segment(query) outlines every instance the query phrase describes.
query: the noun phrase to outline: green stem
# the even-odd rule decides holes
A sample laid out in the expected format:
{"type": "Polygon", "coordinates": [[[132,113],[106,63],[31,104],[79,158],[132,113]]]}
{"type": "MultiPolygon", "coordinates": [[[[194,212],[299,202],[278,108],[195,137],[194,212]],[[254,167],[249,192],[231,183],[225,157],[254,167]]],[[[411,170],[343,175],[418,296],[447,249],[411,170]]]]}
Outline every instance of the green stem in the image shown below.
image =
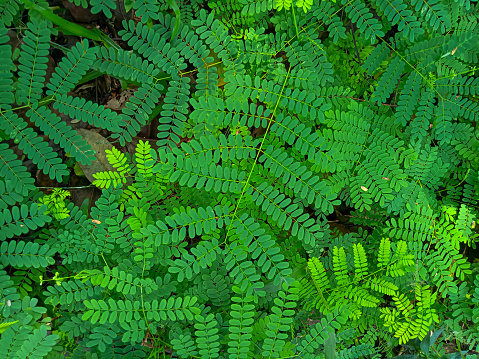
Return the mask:
{"type": "Polygon", "coordinates": [[[457,348],[462,359],[466,359],[465,358],[461,350],[461,346],[459,340],[456,338],[455,337],[457,348]]]}
{"type": "Polygon", "coordinates": [[[292,4],[292,11],[295,27],[296,32],[296,36],[299,42],[299,35],[298,28],[296,20],[294,8],[294,4],[292,4]]]}

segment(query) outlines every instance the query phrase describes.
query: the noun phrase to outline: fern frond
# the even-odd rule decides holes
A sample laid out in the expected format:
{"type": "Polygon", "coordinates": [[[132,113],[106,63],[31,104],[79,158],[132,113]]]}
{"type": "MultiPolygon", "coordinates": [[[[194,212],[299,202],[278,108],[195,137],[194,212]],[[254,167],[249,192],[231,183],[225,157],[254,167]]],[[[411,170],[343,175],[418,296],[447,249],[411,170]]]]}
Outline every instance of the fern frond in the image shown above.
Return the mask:
{"type": "Polygon", "coordinates": [[[312,120],[316,119],[319,121],[324,118],[323,112],[329,109],[330,105],[324,104],[324,99],[318,98],[313,94],[306,91],[293,90],[290,88],[284,88],[284,91],[281,91],[281,86],[267,80],[262,80],[258,77],[252,79],[249,75],[237,77],[229,76],[226,81],[228,82],[225,86],[226,96],[241,96],[241,98],[256,98],[258,95],[258,100],[274,105],[278,102],[282,106],[289,106],[290,110],[305,117],[308,116],[312,120]]]}
{"type": "Polygon", "coordinates": [[[378,255],[378,266],[385,267],[389,264],[390,258],[390,240],[387,238],[382,238],[381,241],[379,248],[378,255]]]}
{"type": "Polygon", "coordinates": [[[4,24],[8,27],[12,24],[14,18],[19,12],[20,8],[19,3],[15,0],[8,0],[1,3],[0,8],[0,18],[4,24]]]}
{"type": "Polygon", "coordinates": [[[333,267],[335,275],[335,279],[339,286],[349,284],[349,276],[348,272],[346,254],[343,247],[339,248],[335,246],[333,249],[333,267]]]}
{"type": "Polygon", "coordinates": [[[116,301],[111,298],[107,301],[91,299],[83,302],[88,310],[82,315],[82,320],[89,320],[93,325],[97,322],[101,324],[108,322],[113,323],[117,320],[126,329],[130,328],[134,329],[136,322],[145,320],[140,315],[144,310],[148,320],[154,320],[158,322],[172,320],[172,321],[188,319],[191,320],[194,318],[193,314],[197,314],[201,311],[193,305],[197,302],[197,297],[189,297],[187,296],[183,298],[179,297],[170,297],[168,300],[164,299],[145,303],[144,308],[140,308],[140,301],[120,300],[116,301]]]}
{"type": "Polygon", "coordinates": [[[283,290],[278,292],[278,298],[275,298],[274,303],[275,305],[272,310],[274,314],[269,315],[270,321],[267,326],[266,337],[262,348],[264,358],[274,358],[279,357],[282,350],[284,350],[284,347],[288,338],[287,332],[291,329],[293,323],[293,319],[292,317],[295,313],[294,309],[296,305],[296,301],[298,300],[297,289],[293,288],[289,289],[287,284],[283,283],[282,288],[283,290]]]}
{"type": "Polygon", "coordinates": [[[130,81],[142,83],[150,83],[156,80],[156,77],[160,71],[158,68],[154,68],[153,64],[146,60],[142,60],[140,56],[121,49],[109,48],[101,47],[98,53],[98,58],[91,66],[98,71],[103,72],[115,77],[130,81]]]}
{"type": "Polygon", "coordinates": [[[49,286],[44,293],[47,297],[46,302],[54,306],[59,305],[70,305],[92,297],[98,298],[105,290],[101,287],[92,285],[90,281],[85,279],[81,281],[77,279],[73,280],[63,281],[53,286],[49,286]]]}
{"type": "Polygon", "coordinates": [[[131,19],[129,22],[123,21],[124,30],[119,31],[119,36],[137,51],[142,56],[154,64],[158,68],[172,75],[180,72],[187,67],[183,59],[179,54],[176,48],[171,46],[167,41],[164,36],[161,36],[153,30],[149,30],[147,26],[139,22],[136,27],[134,22],[131,19]]]}
{"type": "MultiPolygon", "coordinates": [[[[424,33],[424,29],[421,28],[419,22],[417,18],[404,2],[400,0],[393,1],[381,0],[377,0],[376,3],[379,8],[384,12],[384,14],[391,23],[393,25],[398,24],[398,30],[402,32],[405,37],[409,36],[410,40],[414,42],[414,38],[424,33]]],[[[420,5],[419,1],[412,1],[412,6],[416,5],[420,5]]]]}
{"type": "Polygon", "coordinates": [[[370,284],[372,290],[388,295],[392,296],[396,296],[399,288],[394,284],[388,281],[376,278],[373,278],[370,284]]]}
{"type": "Polygon", "coordinates": [[[17,355],[20,357],[42,357],[51,351],[56,343],[59,337],[57,334],[53,334],[47,335],[47,328],[45,325],[41,325],[39,329],[35,329],[32,333],[27,336],[23,342],[20,348],[18,348],[17,355]]]}
{"type": "Polygon", "coordinates": [[[347,307],[340,310],[336,308],[333,313],[328,313],[326,317],[316,324],[300,342],[296,348],[296,355],[305,358],[314,358],[315,353],[313,348],[324,344],[327,339],[335,332],[335,329],[340,329],[346,322],[351,313],[351,312],[347,307]]]}
{"type": "Polygon", "coordinates": [[[47,64],[47,59],[50,37],[50,24],[48,20],[40,21],[33,17],[27,24],[28,29],[25,33],[24,42],[19,60],[19,75],[18,98],[20,103],[30,105],[34,103],[40,99],[42,95],[44,78],[46,74],[47,64]]]}
{"type": "Polygon", "coordinates": [[[0,248],[0,259],[4,266],[9,265],[16,267],[29,267],[38,268],[42,267],[45,268],[55,262],[52,256],[55,251],[51,249],[48,244],[41,246],[37,243],[19,241],[18,243],[14,241],[3,242],[0,248]]]}
{"type": "MultiPolygon", "coordinates": [[[[14,205],[16,202],[20,202],[31,191],[35,188],[34,184],[34,180],[11,149],[9,149],[7,144],[0,144],[0,175],[5,182],[5,191],[1,198],[9,205],[14,205]],[[11,200],[7,199],[11,197],[11,200]]],[[[1,208],[2,209],[7,207],[1,208]]]]}
{"type": "Polygon", "coordinates": [[[243,356],[248,353],[248,350],[250,346],[252,337],[252,326],[254,322],[255,309],[255,305],[251,303],[255,299],[251,296],[246,296],[244,292],[239,288],[234,286],[232,289],[236,296],[232,298],[233,302],[235,303],[231,304],[231,314],[232,318],[230,321],[229,331],[228,352],[232,357],[238,357],[243,356]]]}
{"type": "Polygon", "coordinates": [[[60,182],[62,181],[62,177],[68,175],[69,173],[65,164],[61,163],[61,160],[51,147],[40,137],[36,135],[32,128],[26,128],[27,124],[22,119],[9,111],[0,113],[0,129],[10,134],[11,138],[19,141],[18,145],[25,155],[31,159],[33,163],[37,165],[40,170],[43,170],[43,173],[48,174],[51,179],[55,179],[60,182]]]}
{"type": "Polygon", "coordinates": [[[330,288],[330,284],[329,280],[326,275],[326,272],[322,263],[318,258],[313,257],[309,259],[307,265],[314,283],[317,289],[321,292],[326,290],[330,288]]]}
{"type": "Polygon", "coordinates": [[[390,63],[386,70],[382,75],[374,92],[371,98],[371,102],[376,102],[377,100],[378,104],[386,103],[386,101],[393,92],[398,81],[404,70],[405,64],[399,56],[395,56],[390,63]]]}
{"type": "Polygon", "coordinates": [[[89,144],[74,130],[63,122],[60,117],[57,116],[45,107],[40,107],[36,109],[31,109],[26,113],[44,133],[49,136],[51,140],[60,145],[67,152],[79,162],[85,165],[91,165],[92,161],[95,160],[94,153],[89,144]]]}
{"type": "Polygon", "coordinates": [[[303,213],[303,210],[296,204],[290,204],[291,201],[278,191],[269,186],[265,182],[256,188],[249,187],[247,194],[252,194],[252,199],[258,207],[261,206],[261,210],[272,216],[275,222],[279,224],[281,228],[287,230],[291,229],[291,234],[309,246],[314,246],[315,242],[323,237],[323,233],[321,233],[320,228],[313,220],[308,213],[303,213]]]}
{"type": "MultiPolygon", "coordinates": [[[[352,22],[356,23],[360,32],[363,33],[366,39],[370,39],[372,45],[375,43],[377,37],[382,37],[386,34],[382,30],[382,25],[378,20],[374,18],[372,14],[363,2],[359,0],[357,0],[345,7],[345,11],[352,22]]],[[[343,0],[342,2],[344,5],[345,1],[343,0]]]]}
{"type": "Polygon", "coordinates": [[[360,243],[353,245],[355,270],[355,276],[356,274],[358,280],[360,280],[368,274],[368,269],[367,262],[366,253],[363,247],[360,243]]]}
{"type": "Polygon", "coordinates": [[[333,39],[333,43],[338,43],[339,38],[346,39],[346,29],[339,16],[335,16],[335,7],[329,2],[320,2],[319,6],[313,4],[312,8],[312,12],[314,16],[319,21],[324,21],[324,24],[328,26],[328,30],[330,33],[330,35],[333,39]]]}
{"type": "MultiPolygon", "coordinates": [[[[29,208],[25,203],[20,206],[15,206],[10,209],[4,209],[0,214],[0,241],[17,236],[21,234],[28,233],[29,230],[34,230],[45,225],[46,223],[51,221],[51,217],[44,214],[47,209],[46,205],[39,206],[35,203],[32,203],[29,208]]],[[[48,250],[48,246],[41,250],[48,250]]],[[[34,246],[33,248],[38,248],[34,246]]]]}
{"type": "Polygon", "coordinates": [[[187,119],[186,115],[188,114],[188,99],[190,92],[189,77],[181,77],[174,75],[169,85],[160,114],[157,137],[160,139],[157,143],[158,146],[171,145],[171,142],[179,144],[185,128],[185,123],[187,119]]]}
{"type": "MultiPolygon", "coordinates": [[[[12,56],[12,47],[8,44],[9,38],[7,29],[2,27],[0,30],[0,57],[2,60],[0,67],[0,110],[10,109],[11,105],[14,101],[14,94],[11,90],[13,83],[13,75],[11,70],[13,65],[12,56]]],[[[6,7],[0,13],[1,19],[6,23],[8,22],[5,13],[6,8],[11,8],[12,5],[18,6],[15,1],[11,1],[10,7],[7,1],[0,5],[0,12],[2,5],[6,7]]]]}
{"type": "Polygon", "coordinates": [[[413,112],[417,106],[420,96],[420,92],[421,78],[417,72],[412,72],[408,77],[408,78],[399,98],[398,105],[395,115],[395,123],[400,124],[404,126],[409,122],[413,115],[413,112]]]}
{"type": "Polygon", "coordinates": [[[365,344],[356,345],[346,349],[341,350],[338,354],[338,359],[354,359],[367,356],[369,355],[373,355],[376,351],[374,348],[373,344],[369,343],[363,343],[365,344]]]}
{"type": "Polygon", "coordinates": [[[97,54],[97,47],[89,48],[89,41],[83,41],[76,44],[59,63],[48,84],[46,94],[54,97],[58,99],[65,95],[66,96],[68,92],[72,91],[76,85],[86,73],[88,69],[92,66],[97,54]]]}
{"type": "Polygon", "coordinates": [[[88,272],[89,277],[88,278],[93,285],[98,285],[109,290],[115,289],[117,292],[121,292],[125,295],[129,294],[134,295],[143,289],[147,294],[157,289],[157,286],[151,278],[144,278],[134,277],[132,273],[127,273],[124,269],[117,267],[110,268],[105,266],[102,271],[98,270],[88,272]]]}
{"type": "Polygon", "coordinates": [[[194,341],[189,333],[185,333],[181,334],[173,333],[174,337],[171,341],[173,346],[173,350],[182,358],[188,358],[192,356],[196,356],[198,353],[197,348],[194,341]]]}
{"type": "Polygon", "coordinates": [[[121,127],[125,124],[127,117],[120,116],[116,113],[107,108],[102,105],[99,105],[91,101],[87,101],[83,98],[64,95],[58,95],[53,105],[54,109],[71,117],[101,128],[117,133],[121,132],[121,127]]]}
{"type": "Polygon", "coordinates": [[[144,176],[148,176],[152,174],[153,163],[153,159],[150,153],[151,147],[148,141],[144,142],[140,140],[136,148],[135,156],[135,160],[137,168],[139,173],[143,174],[144,176]]]}
{"type": "Polygon", "coordinates": [[[392,275],[390,276],[396,277],[405,275],[410,267],[415,264],[414,261],[414,254],[406,254],[407,246],[406,242],[402,241],[397,242],[396,255],[396,261],[391,265],[387,269],[387,275],[392,275]]]}
{"type": "Polygon", "coordinates": [[[366,70],[367,74],[370,75],[374,74],[380,66],[382,62],[386,60],[388,55],[388,47],[383,43],[379,43],[374,49],[367,57],[362,66],[362,69],[366,70]]]}
{"type": "MultiPolygon", "coordinates": [[[[217,322],[212,314],[206,315],[202,315],[198,314],[194,316],[196,324],[194,324],[196,337],[196,341],[198,349],[198,354],[201,355],[201,358],[219,358],[220,343],[218,342],[219,338],[217,326],[217,322]]],[[[236,332],[238,336],[242,336],[242,332],[236,332]]],[[[249,334],[245,334],[246,337],[249,334]]]]}

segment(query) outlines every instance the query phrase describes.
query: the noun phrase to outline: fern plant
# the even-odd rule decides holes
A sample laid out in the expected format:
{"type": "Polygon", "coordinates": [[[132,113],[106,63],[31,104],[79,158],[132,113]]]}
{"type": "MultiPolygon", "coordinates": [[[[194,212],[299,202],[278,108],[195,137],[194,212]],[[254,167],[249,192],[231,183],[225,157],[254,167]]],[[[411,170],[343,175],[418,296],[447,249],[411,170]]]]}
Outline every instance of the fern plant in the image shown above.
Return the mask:
{"type": "MultiPolygon", "coordinates": [[[[378,2],[348,1],[240,1],[225,3],[135,1],[130,5],[140,20],[123,21],[122,48],[99,32],[82,30],[51,12],[46,3],[14,0],[0,2],[0,127],[6,139],[0,143],[0,199],[1,317],[0,351],[6,358],[59,357],[67,346],[73,358],[153,357],[160,352],[173,358],[351,358],[392,354],[394,347],[423,339],[437,326],[451,331],[465,326],[463,342],[477,351],[479,336],[479,280],[476,266],[463,255],[465,247],[475,248],[478,187],[476,104],[477,80],[473,75],[477,58],[477,7],[469,1],[378,2]],[[43,197],[23,161],[30,159],[37,169],[59,183],[69,174],[62,152],[87,167],[101,156],[58,113],[106,130],[114,146],[105,155],[114,170],[96,172],[93,184],[103,191],[88,214],[65,200],[66,188],[43,197]],[[103,74],[139,86],[120,114],[71,93],[78,83],[103,74]],[[75,30],[84,37],[61,59],[44,87],[51,35],[75,30]],[[29,12],[16,69],[9,37],[25,8],[29,12]],[[348,212],[356,231],[342,235],[330,228],[340,210],[348,212]],[[156,139],[136,141],[139,131],[157,117],[156,139]],[[356,68],[362,83],[354,86],[341,66],[356,68]],[[225,25],[234,12],[245,34],[225,25]],[[131,142],[137,143],[133,157],[126,154],[122,147],[131,142]],[[331,49],[348,51],[342,66],[331,49]],[[27,292],[35,276],[41,293],[27,292]],[[24,158],[8,147],[16,143],[24,158]],[[48,330],[60,330],[64,335],[48,335],[48,330]]],[[[116,2],[91,0],[92,12],[111,18],[116,2]]]]}

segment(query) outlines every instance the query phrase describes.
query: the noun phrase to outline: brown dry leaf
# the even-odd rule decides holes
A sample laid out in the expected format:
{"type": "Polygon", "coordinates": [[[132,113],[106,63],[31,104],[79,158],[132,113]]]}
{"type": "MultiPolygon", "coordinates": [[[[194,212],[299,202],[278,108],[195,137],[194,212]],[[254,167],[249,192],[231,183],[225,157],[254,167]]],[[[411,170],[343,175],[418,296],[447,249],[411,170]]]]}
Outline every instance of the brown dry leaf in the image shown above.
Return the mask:
{"type": "Polygon", "coordinates": [[[105,108],[108,108],[115,111],[120,111],[124,108],[126,103],[135,92],[135,90],[131,89],[127,89],[119,94],[119,95],[109,100],[105,106],[105,108]]]}
{"type": "Polygon", "coordinates": [[[99,134],[93,131],[84,129],[78,129],[77,131],[86,141],[92,148],[95,152],[96,161],[93,161],[91,165],[85,165],[78,163],[79,166],[89,181],[92,182],[96,179],[93,176],[94,173],[106,171],[115,171],[113,166],[108,162],[106,155],[106,151],[107,149],[111,151],[113,146],[109,143],[107,139],[99,134]]]}

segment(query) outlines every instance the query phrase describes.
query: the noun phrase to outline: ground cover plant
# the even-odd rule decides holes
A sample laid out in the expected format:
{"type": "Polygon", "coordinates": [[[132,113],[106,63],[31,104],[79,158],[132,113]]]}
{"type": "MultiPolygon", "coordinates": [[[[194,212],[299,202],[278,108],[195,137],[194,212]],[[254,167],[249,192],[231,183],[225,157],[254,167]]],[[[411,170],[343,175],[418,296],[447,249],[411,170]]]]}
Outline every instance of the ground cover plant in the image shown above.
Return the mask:
{"type": "Polygon", "coordinates": [[[288,1],[116,1],[78,0],[74,4],[21,0],[1,0],[0,9],[0,358],[322,358],[475,358],[479,347],[479,279],[476,250],[479,159],[478,103],[479,81],[475,76],[479,36],[477,6],[468,0],[288,1]],[[81,26],[70,15],[78,16],[81,7],[96,19],[93,26],[81,26]]]}

